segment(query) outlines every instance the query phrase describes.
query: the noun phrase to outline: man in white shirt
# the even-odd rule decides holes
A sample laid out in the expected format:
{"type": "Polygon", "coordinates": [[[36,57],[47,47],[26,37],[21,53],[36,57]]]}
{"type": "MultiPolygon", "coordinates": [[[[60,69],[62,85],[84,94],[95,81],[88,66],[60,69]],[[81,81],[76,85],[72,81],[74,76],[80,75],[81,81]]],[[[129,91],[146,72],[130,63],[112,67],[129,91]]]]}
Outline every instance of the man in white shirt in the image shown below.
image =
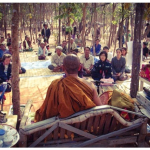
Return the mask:
{"type": "Polygon", "coordinates": [[[93,68],[94,62],[94,58],[91,54],[90,56],[90,48],[89,47],[85,47],[84,50],[85,53],[80,57],[80,63],[82,64],[83,68],[83,76],[90,76],[91,74],[91,69],[93,68]]]}
{"type": "Polygon", "coordinates": [[[52,57],[51,61],[51,65],[48,66],[49,69],[55,71],[53,72],[58,72],[63,70],[63,59],[64,59],[66,55],[63,53],[62,52],[62,47],[61,46],[57,46],[56,48],[56,52],[52,57]]]}
{"type": "Polygon", "coordinates": [[[103,50],[107,52],[107,57],[108,55],[107,60],[110,64],[113,57],[113,53],[111,52],[109,52],[109,47],[105,46],[104,45],[103,50]]]}
{"type": "Polygon", "coordinates": [[[38,59],[41,60],[45,60],[46,56],[48,55],[48,51],[46,47],[44,42],[42,42],[39,47],[38,52],[38,59]]]}
{"type": "MultiPolygon", "coordinates": [[[[76,49],[77,48],[76,43],[75,43],[73,38],[71,38],[70,41],[70,49],[71,51],[76,49]]],[[[67,50],[68,48],[68,43],[67,45],[67,50]]]]}

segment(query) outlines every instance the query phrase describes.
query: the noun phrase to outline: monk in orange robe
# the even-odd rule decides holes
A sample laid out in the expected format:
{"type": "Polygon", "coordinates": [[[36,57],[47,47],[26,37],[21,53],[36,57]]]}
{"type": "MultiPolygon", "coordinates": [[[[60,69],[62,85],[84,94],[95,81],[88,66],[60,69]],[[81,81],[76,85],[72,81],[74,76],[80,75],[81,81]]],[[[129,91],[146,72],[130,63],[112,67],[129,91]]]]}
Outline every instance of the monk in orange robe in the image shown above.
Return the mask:
{"type": "Polygon", "coordinates": [[[35,118],[35,122],[41,121],[55,116],[59,116],[60,118],[64,118],[69,116],[77,112],[91,108],[96,106],[97,105],[102,105],[102,104],[99,98],[95,87],[94,84],[82,78],[78,78],[78,70],[80,63],[79,59],[76,55],[72,54],[69,54],[64,58],[63,63],[64,73],[65,71],[67,77],[54,80],[49,87],[47,93],[46,98],[42,106],[36,111],[35,118]]]}

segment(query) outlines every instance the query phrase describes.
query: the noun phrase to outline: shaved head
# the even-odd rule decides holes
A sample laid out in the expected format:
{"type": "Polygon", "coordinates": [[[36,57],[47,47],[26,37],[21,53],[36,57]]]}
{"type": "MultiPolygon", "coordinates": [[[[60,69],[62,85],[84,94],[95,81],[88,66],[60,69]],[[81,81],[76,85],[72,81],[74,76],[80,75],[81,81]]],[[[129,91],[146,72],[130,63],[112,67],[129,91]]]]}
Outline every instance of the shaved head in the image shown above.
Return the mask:
{"type": "Polygon", "coordinates": [[[76,55],[72,54],[69,54],[64,58],[63,63],[64,68],[68,74],[78,74],[79,64],[80,66],[80,61],[78,57],[76,55]]]}

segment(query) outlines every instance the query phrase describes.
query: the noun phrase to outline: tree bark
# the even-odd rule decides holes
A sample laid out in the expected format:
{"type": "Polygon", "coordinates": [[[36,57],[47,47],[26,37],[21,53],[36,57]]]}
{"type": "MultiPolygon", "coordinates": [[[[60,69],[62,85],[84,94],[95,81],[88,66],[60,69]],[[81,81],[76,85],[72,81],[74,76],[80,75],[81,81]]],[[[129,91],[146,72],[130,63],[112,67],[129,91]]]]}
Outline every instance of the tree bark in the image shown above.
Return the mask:
{"type": "Polygon", "coordinates": [[[124,7],[122,2],[122,19],[120,25],[119,23],[120,27],[119,25],[120,30],[119,34],[120,32],[119,37],[120,37],[119,42],[119,47],[121,48],[123,43],[122,42],[122,38],[124,35],[123,30],[124,16],[123,11],[124,13],[124,7]]]}
{"type": "Polygon", "coordinates": [[[42,29],[42,3],[40,3],[40,32],[42,29]]]}
{"type": "Polygon", "coordinates": [[[12,32],[12,53],[13,51],[12,56],[12,96],[13,110],[13,114],[18,116],[18,121],[20,118],[20,97],[19,82],[20,78],[19,80],[19,52],[18,43],[18,39],[19,31],[18,33],[19,21],[19,3],[13,3],[13,9],[12,26],[11,30],[12,32]]]}
{"type": "Polygon", "coordinates": [[[94,29],[93,42],[93,55],[96,56],[95,50],[95,46],[96,34],[96,3],[92,4],[94,5],[94,22],[93,20],[94,24],[94,29]]]}
{"type": "Polygon", "coordinates": [[[3,16],[4,22],[4,28],[5,38],[7,38],[7,29],[6,16],[7,16],[6,9],[6,5],[5,7],[6,4],[4,2],[3,6],[3,10],[4,14],[3,12],[4,18],[3,16]]]}
{"type": "MultiPolygon", "coordinates": [[[[68,52],[67,53],[71,52],[70,51],[70,42],[71,34],[69,30],[68,39],[68,52]]],[[[70,16],[68,16],[68,25],[70,28],[70,16]]]]}
{"type": "Polygon", "coordinates": [[[86,8],[88,4],[89,3],[85,3],[82,5],[84,5],[82,9],[83,13],[83,22],[82,35],[82,47],[85,47],[85,30],[86,16],[86,8]]]}
{"type": "Polygon", "coordinates": [[[140,68],[141,48],[141,30],[143,14],[144,4],[142,3],[137,3],[136,6],[136,10],[135,25],[136,25],[134,29],[134,33],[133,48],[133,52],[132,69],[132,76],[131,81],[130,94],[132,98],[136,98],[137,93],[139,85],[139,74],[140,68]]]}
{"type": "MultiPolygon", "coordinates": [[[[60,45],[61,41],[61,35],[60,37],[61,29],[61,19],[59,17],[59,39],[58,40],[60,41],[58,41],[60,45]]],[[[59,16],[61,12],[60,11],[61,11],[60,8],[59,6],[59,14],[59,16]]],[[[61,3],[59,3],[59,5],[60,7],[61,3]]]]}

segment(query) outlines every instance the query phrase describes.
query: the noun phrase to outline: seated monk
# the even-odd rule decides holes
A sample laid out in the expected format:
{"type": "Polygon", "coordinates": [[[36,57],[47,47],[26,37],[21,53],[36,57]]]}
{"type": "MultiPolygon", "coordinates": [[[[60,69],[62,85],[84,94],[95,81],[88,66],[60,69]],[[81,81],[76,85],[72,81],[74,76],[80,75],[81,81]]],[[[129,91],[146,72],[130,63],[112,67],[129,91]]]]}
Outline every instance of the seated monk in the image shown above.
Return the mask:
{"type": "Polygon", "coordinates": [[[64,118],[69,116],[77,112],[91,108],[102,104],[98,96],[97,92],[93,83],[89,82],[82,78],[78,78],[78,69],[80,64],[80,60],[77,56],[73,54],[69,54],[64,58],[63,63],[63,65],[64,71],[66,75],[65,79],[64,77],[59,79],[54,80],[49,87],[47,92],[45,101],[44,102],[40,108],[36,111],[35,118],[35,122],[41,121],[55,116],[59,116],[60,118],[64,118]]]}

